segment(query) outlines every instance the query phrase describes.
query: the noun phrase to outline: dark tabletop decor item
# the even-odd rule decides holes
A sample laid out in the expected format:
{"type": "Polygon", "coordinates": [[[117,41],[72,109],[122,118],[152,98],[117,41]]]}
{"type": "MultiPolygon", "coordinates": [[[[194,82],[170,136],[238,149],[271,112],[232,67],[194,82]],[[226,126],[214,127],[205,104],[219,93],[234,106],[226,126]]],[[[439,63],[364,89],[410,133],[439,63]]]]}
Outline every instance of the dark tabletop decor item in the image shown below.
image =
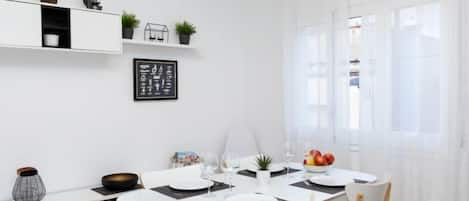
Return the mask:
{"type": "Polygon", "coordinates": [[[17,170],[17,174],[18,176],[15,183],[12,194],[14,201],[39,201],[43,199],[46,195],[46,191],[45,186],[41,178],[38,174],[37,169],[30,167],[25,167],[17,170]]]}
{"type": "Polygon", "coordinates": [[[117,174],[113,174],[102,177],[102,185],[106,188],[112,190],[128,190],[133,188],[137,185],[139,177],[135,174],[131,173],[119,173],[117,174]]]}
{"type": "Polygon", "coordinates": [[[183,23],[176,23],[176,31],[179,36],[179,38],[180,44],[187,45],[189,45],[191,36],[192,35],[196,33],[196,27],[192,24],[186,21],[181,22],[183,23]]]}
{"type": "Polygon", "coordinates": [[[122,15],[122,37],[125,39],[133,39],[134,31],[134,29],[138,27],[140,22],[136,17],[136,15],[135,14],[131,14],[124,11],[124,12],[122,15]]]}
{"type": "Polygon", "coordinates": [[[57,4],[57,0],[41,0],[41,2],[45,3],[56,4],[57,4]]]}

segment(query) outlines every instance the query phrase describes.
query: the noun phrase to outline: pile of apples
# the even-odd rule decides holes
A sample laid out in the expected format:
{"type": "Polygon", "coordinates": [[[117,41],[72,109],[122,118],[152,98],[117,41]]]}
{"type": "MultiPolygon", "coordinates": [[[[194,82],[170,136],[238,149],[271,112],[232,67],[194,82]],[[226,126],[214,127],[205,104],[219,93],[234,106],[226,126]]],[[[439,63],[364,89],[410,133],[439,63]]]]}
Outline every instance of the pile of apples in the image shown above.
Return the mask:
{"type": "Polygon", "coordinates": [[[323,155],[321,153],[319,150],[313,150],[315,149],[311,150],[305,154],[305,158],[303,162],[304,165],[311,166],[328,166],[333,164],[335,160],[335,156],[331,153],[327,153],[323,155]]]}

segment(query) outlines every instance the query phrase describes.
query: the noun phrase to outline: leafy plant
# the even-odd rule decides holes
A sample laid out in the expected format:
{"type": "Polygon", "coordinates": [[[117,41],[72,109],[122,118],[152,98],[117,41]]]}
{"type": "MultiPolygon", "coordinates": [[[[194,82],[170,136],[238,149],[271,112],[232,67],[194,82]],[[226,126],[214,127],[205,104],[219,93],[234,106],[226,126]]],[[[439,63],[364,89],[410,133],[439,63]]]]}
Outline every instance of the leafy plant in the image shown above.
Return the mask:
{"type": "Polygon", "coordinates": [[[259,170],[264,171],[270,170],[269,169],[269,168],[272,162],[272,158],[269,156],[263,154],[261,155],[256,158],[256,162],[259,170]]]}
{"type": "Polygon", "coordinates": [[[122,26],[125,28],[137,28],[139,25],[140,21],[137,19],[135,14],[128,13],[124,11],[123,15],[122,16],[122,26]]]}
{"type": "Polygon", "coordinates": [[[176,32],[180,35],[191,35],[196,33],[196,27],[192,24],[186,21],[181,22],[183,23],[176,23],[176,32]]]}

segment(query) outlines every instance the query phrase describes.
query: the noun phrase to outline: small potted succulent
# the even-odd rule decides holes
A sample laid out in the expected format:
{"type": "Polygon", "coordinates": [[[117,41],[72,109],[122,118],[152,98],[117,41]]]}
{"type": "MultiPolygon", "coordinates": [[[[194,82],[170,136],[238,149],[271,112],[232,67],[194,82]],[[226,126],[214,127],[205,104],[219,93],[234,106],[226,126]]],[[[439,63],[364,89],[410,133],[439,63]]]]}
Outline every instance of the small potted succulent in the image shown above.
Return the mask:
{"type": "Polygon", "coordinates": [[[269,169],[272,162],[272,158],[269,156],[262,154],[256,158],[256,161],[258,169],[256,173],[256,177],[258,181],[259,185],[265,185],[269,183],[270,182],[271,174],[270,170],[269,169]]]}
{"type": "Polygon", "coordinates": [[[125,10],[122,16],[122,37],[125,39],[132,39],[134,34],[134,29],[138,27],[140,22],[136,17],[136,15],[134,14],[126,13],[125,10]]]}
{"type": "Polygon", "coordinates": [[[192,24],[186,21],[181,22],[183,23],[176,23],[176,31],[179,36],[179,38],[180,44],[187,45],[189,45],[191,36],[192,35],[196,33],[196,27],[192,24]]]}

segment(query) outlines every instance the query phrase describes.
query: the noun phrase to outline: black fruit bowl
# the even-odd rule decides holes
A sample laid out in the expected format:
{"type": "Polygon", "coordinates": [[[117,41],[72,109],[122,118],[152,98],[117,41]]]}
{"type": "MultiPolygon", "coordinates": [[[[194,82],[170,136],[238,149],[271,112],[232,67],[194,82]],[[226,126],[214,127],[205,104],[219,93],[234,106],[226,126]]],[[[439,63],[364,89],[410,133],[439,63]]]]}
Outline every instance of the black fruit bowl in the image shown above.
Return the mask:
{"type": "Polygon", "coordinates": [[[111,190],[128,190],[132,189],[137,185],[138,181],[138,175],[131,173],[119,173],[117,174],[113,174],[102,177],[102,184],[106,189],[111,190]]]}

